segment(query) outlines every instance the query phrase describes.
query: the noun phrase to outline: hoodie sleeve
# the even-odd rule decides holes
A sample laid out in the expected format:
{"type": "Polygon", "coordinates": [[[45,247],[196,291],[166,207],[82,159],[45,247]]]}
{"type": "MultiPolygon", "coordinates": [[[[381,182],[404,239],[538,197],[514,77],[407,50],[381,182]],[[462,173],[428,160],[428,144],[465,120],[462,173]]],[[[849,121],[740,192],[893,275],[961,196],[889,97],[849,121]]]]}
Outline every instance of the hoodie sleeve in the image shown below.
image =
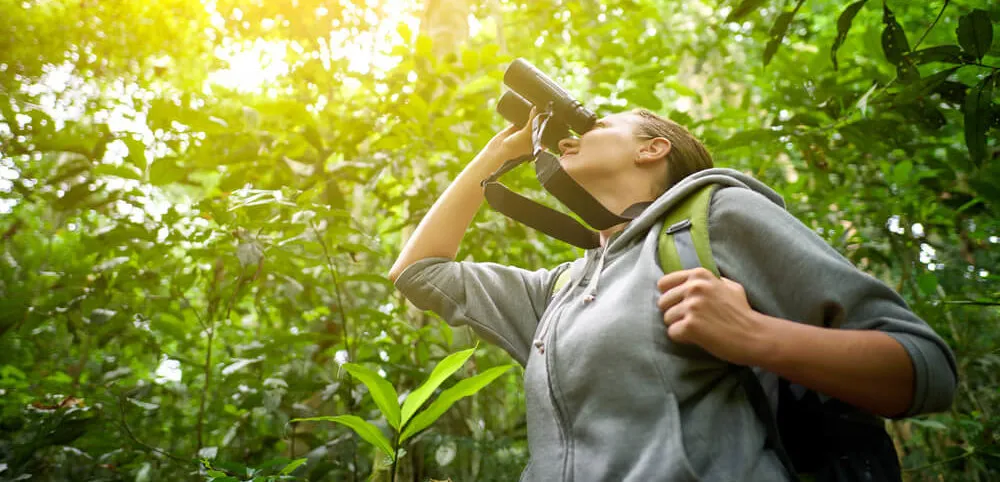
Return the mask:
{"type": "Polygon", "coordinates": [[[550,300],[551,289],[558,275],[569,263],[552,270],[544,269],[533,271],[492,263],[459,262],[446,258],[427,258],[416,262],[405,269],[396,280],[395,287],[418,308],[435,312],[452,326],[470,325],[479,336],[504,349],[523,366],[526,362],[536,327],[550,300]]]}
{"type": "Polygon", "coordinates": [[[754,309],[772,316],[822,327],[877,330],[885,332],[899,342],[910,356],[914,371],[914,396],[912,405],[905,416],[944,410],[950,406],[957,385],[956,362],[950,349],[926,322],[913,313],[897,293],[879,280],[859,270],[805,225],[782,208],[751,189],[725,188],[716,193],[711,204],[709,225],[711,249],[720,271],[724,276],[742,284],[754,309]]]}

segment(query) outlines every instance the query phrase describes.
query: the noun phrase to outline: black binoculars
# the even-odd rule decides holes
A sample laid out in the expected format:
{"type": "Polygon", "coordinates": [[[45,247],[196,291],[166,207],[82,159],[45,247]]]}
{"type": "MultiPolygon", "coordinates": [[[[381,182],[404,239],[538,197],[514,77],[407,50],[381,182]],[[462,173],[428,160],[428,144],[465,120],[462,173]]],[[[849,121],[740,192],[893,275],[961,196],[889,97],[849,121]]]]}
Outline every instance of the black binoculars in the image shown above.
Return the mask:
{"type": "Polygon", "coordinates": [[[528,120],[532,104],[541,112],[551,108],[552,116],[547,123],[541,138],[543,145],[553,152],[559,153],[558,141],[569,136],[571,131],[581,135],[592,128],[597,119],[596,114],[586,108],[558,84],[524,59],[518,58],[509,65],[504,75],[504,83],[512,89],[503,94],[495,109],[506,119],[519,127],[523,127],[528,120]]]}

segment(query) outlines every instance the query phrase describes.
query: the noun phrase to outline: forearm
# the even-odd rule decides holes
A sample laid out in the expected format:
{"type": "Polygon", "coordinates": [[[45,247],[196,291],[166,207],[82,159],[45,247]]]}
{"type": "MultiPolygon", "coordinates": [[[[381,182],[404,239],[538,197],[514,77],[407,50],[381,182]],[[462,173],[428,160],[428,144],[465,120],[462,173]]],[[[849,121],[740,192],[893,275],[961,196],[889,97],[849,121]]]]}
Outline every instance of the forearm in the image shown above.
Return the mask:
{"type": "Polygon", "coordinates": [[[902,345],[886,333],[872,330],[854,330],[822,328],[772,317],[755,312],[761,327],[756,365],[791,381],[873,413],[889,417],[905,413],[912,405],[914,380],[912,361],[902,345]]]}
{"type": "Polygon", "coordinates": [[[411,237],[406,242],[399,256],[390,270],[389,278],[394,282],[406,267],[421,259],[432,257],[455,257],[464,234],[478,210],[484,198],[480,182],[490,174],[498,164],[494,158],[495,154],[484,151],[471,162],[466,167],[437,200],[418,225],[411,237]]]}

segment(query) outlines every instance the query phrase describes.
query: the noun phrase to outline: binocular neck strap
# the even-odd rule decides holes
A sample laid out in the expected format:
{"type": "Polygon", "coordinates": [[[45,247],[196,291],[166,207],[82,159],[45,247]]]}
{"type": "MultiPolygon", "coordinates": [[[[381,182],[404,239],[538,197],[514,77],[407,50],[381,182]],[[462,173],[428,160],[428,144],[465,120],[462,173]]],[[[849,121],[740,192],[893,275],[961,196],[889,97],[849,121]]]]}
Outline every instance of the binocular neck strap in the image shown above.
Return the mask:
{"type": "Polygon", "coordinates": [[[637,203],[630,206],[620,215],[615,214],[610,211],[572,178],[562,167],[558,160],[553,154],[546,152],[540,152],[536,158],[535,165],[536,176],[538,180],[547,191],[557,198],[560,202],[582,218],[587,224],[596,229],[603,230],[619,224],[631,221],[637,217],[652,203],[648,202],[637,203]]]}
{"type": "Polygon", "coordinates": [[[516,193],[497,181],[483,182],[485,197],[491,208],[525,225],[569,244],[586,249],[592,249],[600,246],[599,233],[591,230],[568,215],[538,203],[516,193]]]}
{"type": "Polygon", "coordinates": [[[601,230],[636,219],[651,202],[633,204],[620,215],[613,214],[563,170],[558,158],[541,148],[542,135],[549,120],[552,116],[552,104],[546,110],[534,118],[532,124],[532,153],[508,160],[498,169],[481,182],[485,197],[490,207],[515,220],[555,238],[581,248],[590,249],[600,246],[599,233],[588,228],[570,216],[531,200],[512,191],[498,181],[499,177],[525,162],[535,160],[536,177],[545,189],[592,227],[601,230]]]}

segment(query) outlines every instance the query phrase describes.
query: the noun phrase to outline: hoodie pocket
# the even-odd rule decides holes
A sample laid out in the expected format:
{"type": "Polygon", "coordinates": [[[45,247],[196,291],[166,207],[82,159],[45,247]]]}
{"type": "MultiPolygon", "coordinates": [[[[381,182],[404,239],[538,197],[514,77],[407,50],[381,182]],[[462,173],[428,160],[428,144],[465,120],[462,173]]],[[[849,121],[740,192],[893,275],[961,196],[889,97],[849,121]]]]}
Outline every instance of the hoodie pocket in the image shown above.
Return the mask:
{"type": "Polygon", "coordinates": [[[671,392],[666,392],[666,398],[665,402],[666,410],[665,416],[674,423],[668,424],[668,431],[667,435],[668,439],[667,454],[664,454],[670,466],[678,463],[679,467],[672,467],[674,473],[683,474],[683,481],[698,482],[701,478],[694,469],[688,457],[688,453],[684,443],[683,430],[683,422],[680,417],[679,407],[675,395],[671,392]]]}

